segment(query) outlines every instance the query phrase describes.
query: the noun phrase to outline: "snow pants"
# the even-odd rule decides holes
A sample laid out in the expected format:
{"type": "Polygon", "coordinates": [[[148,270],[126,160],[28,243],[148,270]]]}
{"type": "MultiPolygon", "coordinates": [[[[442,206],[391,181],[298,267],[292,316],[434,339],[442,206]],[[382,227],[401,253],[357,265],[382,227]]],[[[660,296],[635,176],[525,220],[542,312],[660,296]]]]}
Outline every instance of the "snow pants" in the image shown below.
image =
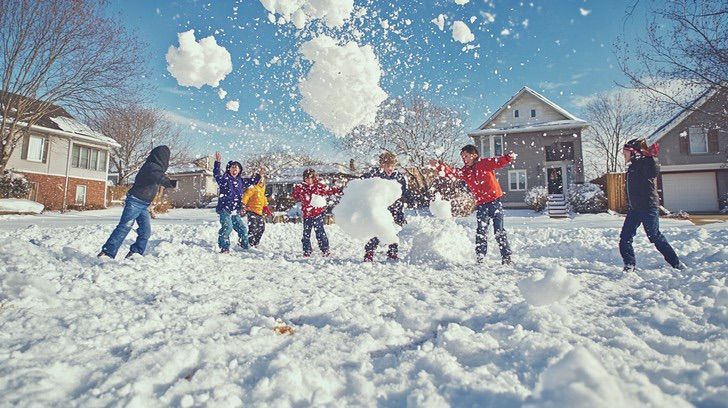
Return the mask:
{"type": "Polygon", "coordinates": [[[504,215],[503,206],[500,200],[498,199],[487,203],[481,204],[476,207],[477,226],[476,235],[476,256],[480,259],[486,256],[488,244],[487,241],[487,229],[492,219],[495,238],[499,246],[502,259],[508,258],[512,254],[504,227],[504,215]]]}
{"type": "Polygon", "coordinates": [[[229,249],[230,245],[229,237],[233,229],[235,230],[239,238],[239,244],[242,248],[247,249],[249,248],[248,235],[247,227],[238,213],[230,213],[232,212],[222,210],[218,213],[221,226],[218,235],[218,244],[221,249],[229,249]]]}
{"type": "Polygon", "coordinates": [[[249,211],[247,212],[249,235],[249,244],[255,248],[259,243],[265,230],[265,221],[263,216],[249,211]]]}
{"type": "Polygon", "coordinates": [[[325,253],[329,251],[329,243],[327,235],[324,229],[324,213],[311,218],[304,218],[303,223],[303,233],[302,242],[304,254],[311,254],[312,250],[311,239],[311,230],[314,229],[319,249],[325,253]]]}
{"type": "Polygon", "coordinates": [[[628,210],[620,235],[619,249],[625,266],[632,266],[636,265],[636,260],[633,247],[633,239],[640,224],[643,226],[649,240],[663,256],[667,263],[674,267],[679,266],[679,258],[673,249],[659,229],[659,209],[655,208],[647,210],[628,210]]]}
{"type": "Polygon", "coordinates": [[[113,259],[117,255],[118,251],[126,237],[131,230],[135,222],[138,224],[137,234],[137,238],[130,248],[130,252],[143,254],[146,248],[149,239],[151,235],[151,217],[148,210],[150,203],[142,200],[130,195],[127,195],[119,223],[114,230],[106,242],[102,247],[102,251],[113,259]]]}

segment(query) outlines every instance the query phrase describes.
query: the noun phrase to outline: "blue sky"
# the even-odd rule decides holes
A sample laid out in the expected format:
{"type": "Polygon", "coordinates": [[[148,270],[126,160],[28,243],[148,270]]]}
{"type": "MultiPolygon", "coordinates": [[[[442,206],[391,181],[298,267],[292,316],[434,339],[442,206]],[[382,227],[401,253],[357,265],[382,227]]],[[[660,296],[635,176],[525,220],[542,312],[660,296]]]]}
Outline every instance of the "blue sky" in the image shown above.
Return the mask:
{"type": "MultiPolygon", "coordinates": [[[[381,86],[390,96],[420,95],[461,111],[467,130],[475,128],[525,84],[579,116],[578,98],[614,88],[624,78],[616,63],[613,44],[620,38],[630,40],[644,25],[640,9],[625,25],[625,13],[634,0],[594,1],[575,0],[525,1],[472,0],[466,5],[455,4],[453,0],[355,0],[355,5],[367,8],[363,18],[332,32],[342,39],[352,39],[355,31],[360,33],[359,44],[372,44],[384,71],[381,86]],[[453,40],[449,25],[454,20],[466,21],[475,36],[476,49],[468,50],[453,40]],[[444,32],[430,21],[442,13],[448,17],[444,32]],[[495,16],[495,21],[486,23],[485,12],[495,16]],[[381,20],[387,19],[389,30],[382,29],[381,20]]],[[[205,154],[220,150],[227,155],[241,158],[285,147],[328,158],[343,160],[348,156],[335,145],[335,138],[299,109],[296,85],[306,70],[297,53],[300,44],[311,37],[311,30],[298,31],[291,24],[278,25],[268,22],[268,13],[258,0],[208,1],[181,0],[177,1],[117,0],[111,2],[111,11],[119,16],[124,24],[147,42],[151,75],[148,79],[154,89],[149,104],[166,111],[183,127],[197,154],[205,154]],[[207,86],[201,89],[180,87],[166,69],[165,55],[170,45],[177,45],[177,33],[195,28],[197,38],[213,35],[233,56],[233,71],[220,84],[228,93],[227,99],[241,101],[238,113],[226,110],[215,89],[207,86]]]]}

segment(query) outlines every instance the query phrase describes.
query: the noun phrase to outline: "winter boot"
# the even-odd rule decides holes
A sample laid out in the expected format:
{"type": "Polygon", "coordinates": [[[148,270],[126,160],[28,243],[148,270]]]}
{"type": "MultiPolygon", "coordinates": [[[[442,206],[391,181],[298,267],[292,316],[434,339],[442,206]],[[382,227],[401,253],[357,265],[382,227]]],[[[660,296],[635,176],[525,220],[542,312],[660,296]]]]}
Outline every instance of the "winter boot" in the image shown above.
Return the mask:
{"type": "Polygon", "coordinates": [[[303,257],[307,258],[311,257],[311,252],[304,252],[303,255],[303,257]]]}
{"type": "Polygon", "coordinates": [[[103,251],[102,251],[96,256],[99,258],[108,257],[106,258],[113,259],[113,257],[105,252],[103,251]]]}
{"type": "Polygon", "coordinates": [[[623,273],[631,273],[635,272],[636,268],[636,266],[634,265],[625,265],[623,268],[623,273]]]}
{"type": "Polygon", "coordinates": [[[126,254],[125,259],[131,259],[134,255],[135,254],[137,253],[131,251],[126,254]]]}
{"type": "Polygon", "coordinates": [[[678,264],[673,266],[673,268],[679,270],[683,271],[687,269],[687,265],[682,262],[678,262],[678,264]]]}
{"type": "Polygon", "coordinates": [[[227,254],[231,251],[227,248],[222,248],[220,251],[221,254],[227,254]]]}
{"type": "Polygon", "coordinates": [[[399,260],[398,253],[396,252],[388,252],[387,255],[387,260],[390,261],[397,261],[399,260]]]}
{"type": "Polygon", "coordinates": [[[368,250],[365,252],[364,261],[365,262],[373,262],[374,258],[374,250],[368,250]]]}
{"type": "Polygon", "coordinates": [[[510,256],[507,256],[502,258],[502,265],[504,265],[509,266],[513,264],[513,262],[510,256]]]}
{"type": "Polygon", "coordinates": [[[323,251],[322,253],[323,257],[330,257],[331,254],[330,251],[326,250],[328,251],[323,251]]]}

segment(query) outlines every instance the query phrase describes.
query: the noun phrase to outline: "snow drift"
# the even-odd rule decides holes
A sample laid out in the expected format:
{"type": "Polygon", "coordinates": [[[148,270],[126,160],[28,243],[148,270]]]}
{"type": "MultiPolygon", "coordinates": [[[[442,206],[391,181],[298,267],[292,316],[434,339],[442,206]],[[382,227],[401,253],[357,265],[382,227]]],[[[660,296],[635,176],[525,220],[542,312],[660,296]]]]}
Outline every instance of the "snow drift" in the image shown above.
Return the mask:
{"type": "Polygon", "coordinates": [[[379,62],[371,46],[359,46],[353,41],[339,46],[333,38],[326,36],[321,36],[302,45],[299,51],[305,59],[313,63],[307,77],[301,80],[299,87],[302,97],[300,104],[304,111],[340,138],[357,126],[369,124],[374,122],[380,104],[387,98],[387,94],[379,87],[381,72],[379,62]]]}
{"type": "Polygon", "coordinates": [[[170,46],[166,55],[167,69],[181,86],[192,86],[199,88],[205,85],[216,87],[232,70],[231,54],[225,48],[217,44],[214,36],[209,36],[196,42],[194,29],[178,34],[179,47],[170,46]]]}
{"type": "Polygon", "coordinates": [[[37,214],[42,212],[44,208],[44,205],[34,201],[23,199],[18,199],[12,198],[10,199],[0,199],[0,211],[3,212],[24,213],[28,213],[37,214]]]}
{"type": "Polygon", "coordinates": [[[366,241],[377,236],[382,244],[399,243],[397,235],[402,228],[395,224],[392,217],[387,208],[389,206],[401,197],[401,185],[395,181],[374,178],[351,180],[346,186],[343,197],[333,211],[338,226],[346,233],[354,238],[366,241]]]}
{"type": "Polygon", "coordinates": [[[566,298],[578,291],[580,287],[578,280],[568,274],[565,268],[561,266],[556,266],[548,271],[542,279],[526,279],[519,282],[518,287],[526,302],[533,306],[541,306],[548,305],[566,298]]]}

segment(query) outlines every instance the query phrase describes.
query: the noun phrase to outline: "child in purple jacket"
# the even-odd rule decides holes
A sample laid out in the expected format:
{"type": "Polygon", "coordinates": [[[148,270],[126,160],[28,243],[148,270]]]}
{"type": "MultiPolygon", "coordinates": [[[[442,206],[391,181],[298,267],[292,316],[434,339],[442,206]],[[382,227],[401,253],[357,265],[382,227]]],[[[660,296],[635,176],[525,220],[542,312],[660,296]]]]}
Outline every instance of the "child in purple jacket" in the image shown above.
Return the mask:
{"type": "Polygon", "coordinates": [[[230,245],[229,236],[234,228],[239,238],[239,246],[244,249],[248,249],[249,247],[247,228],[241,217],[241,213],[244,213],[244,208],[242,204],[242,198],[243,194],[247,188],[258,183],[261,177],[260,173],[251,178],[244,178],[240,176],[242,169],[242,165],[236,161],[229,161],[224,174],[221,173],[221,156],[219,152],[216,152],[213,172],[216,181],[219,187],[219,196],[216,211],[219,215],[221,227],[218,234],[218,243],[221,253],[228,253],[230,245]]]}

